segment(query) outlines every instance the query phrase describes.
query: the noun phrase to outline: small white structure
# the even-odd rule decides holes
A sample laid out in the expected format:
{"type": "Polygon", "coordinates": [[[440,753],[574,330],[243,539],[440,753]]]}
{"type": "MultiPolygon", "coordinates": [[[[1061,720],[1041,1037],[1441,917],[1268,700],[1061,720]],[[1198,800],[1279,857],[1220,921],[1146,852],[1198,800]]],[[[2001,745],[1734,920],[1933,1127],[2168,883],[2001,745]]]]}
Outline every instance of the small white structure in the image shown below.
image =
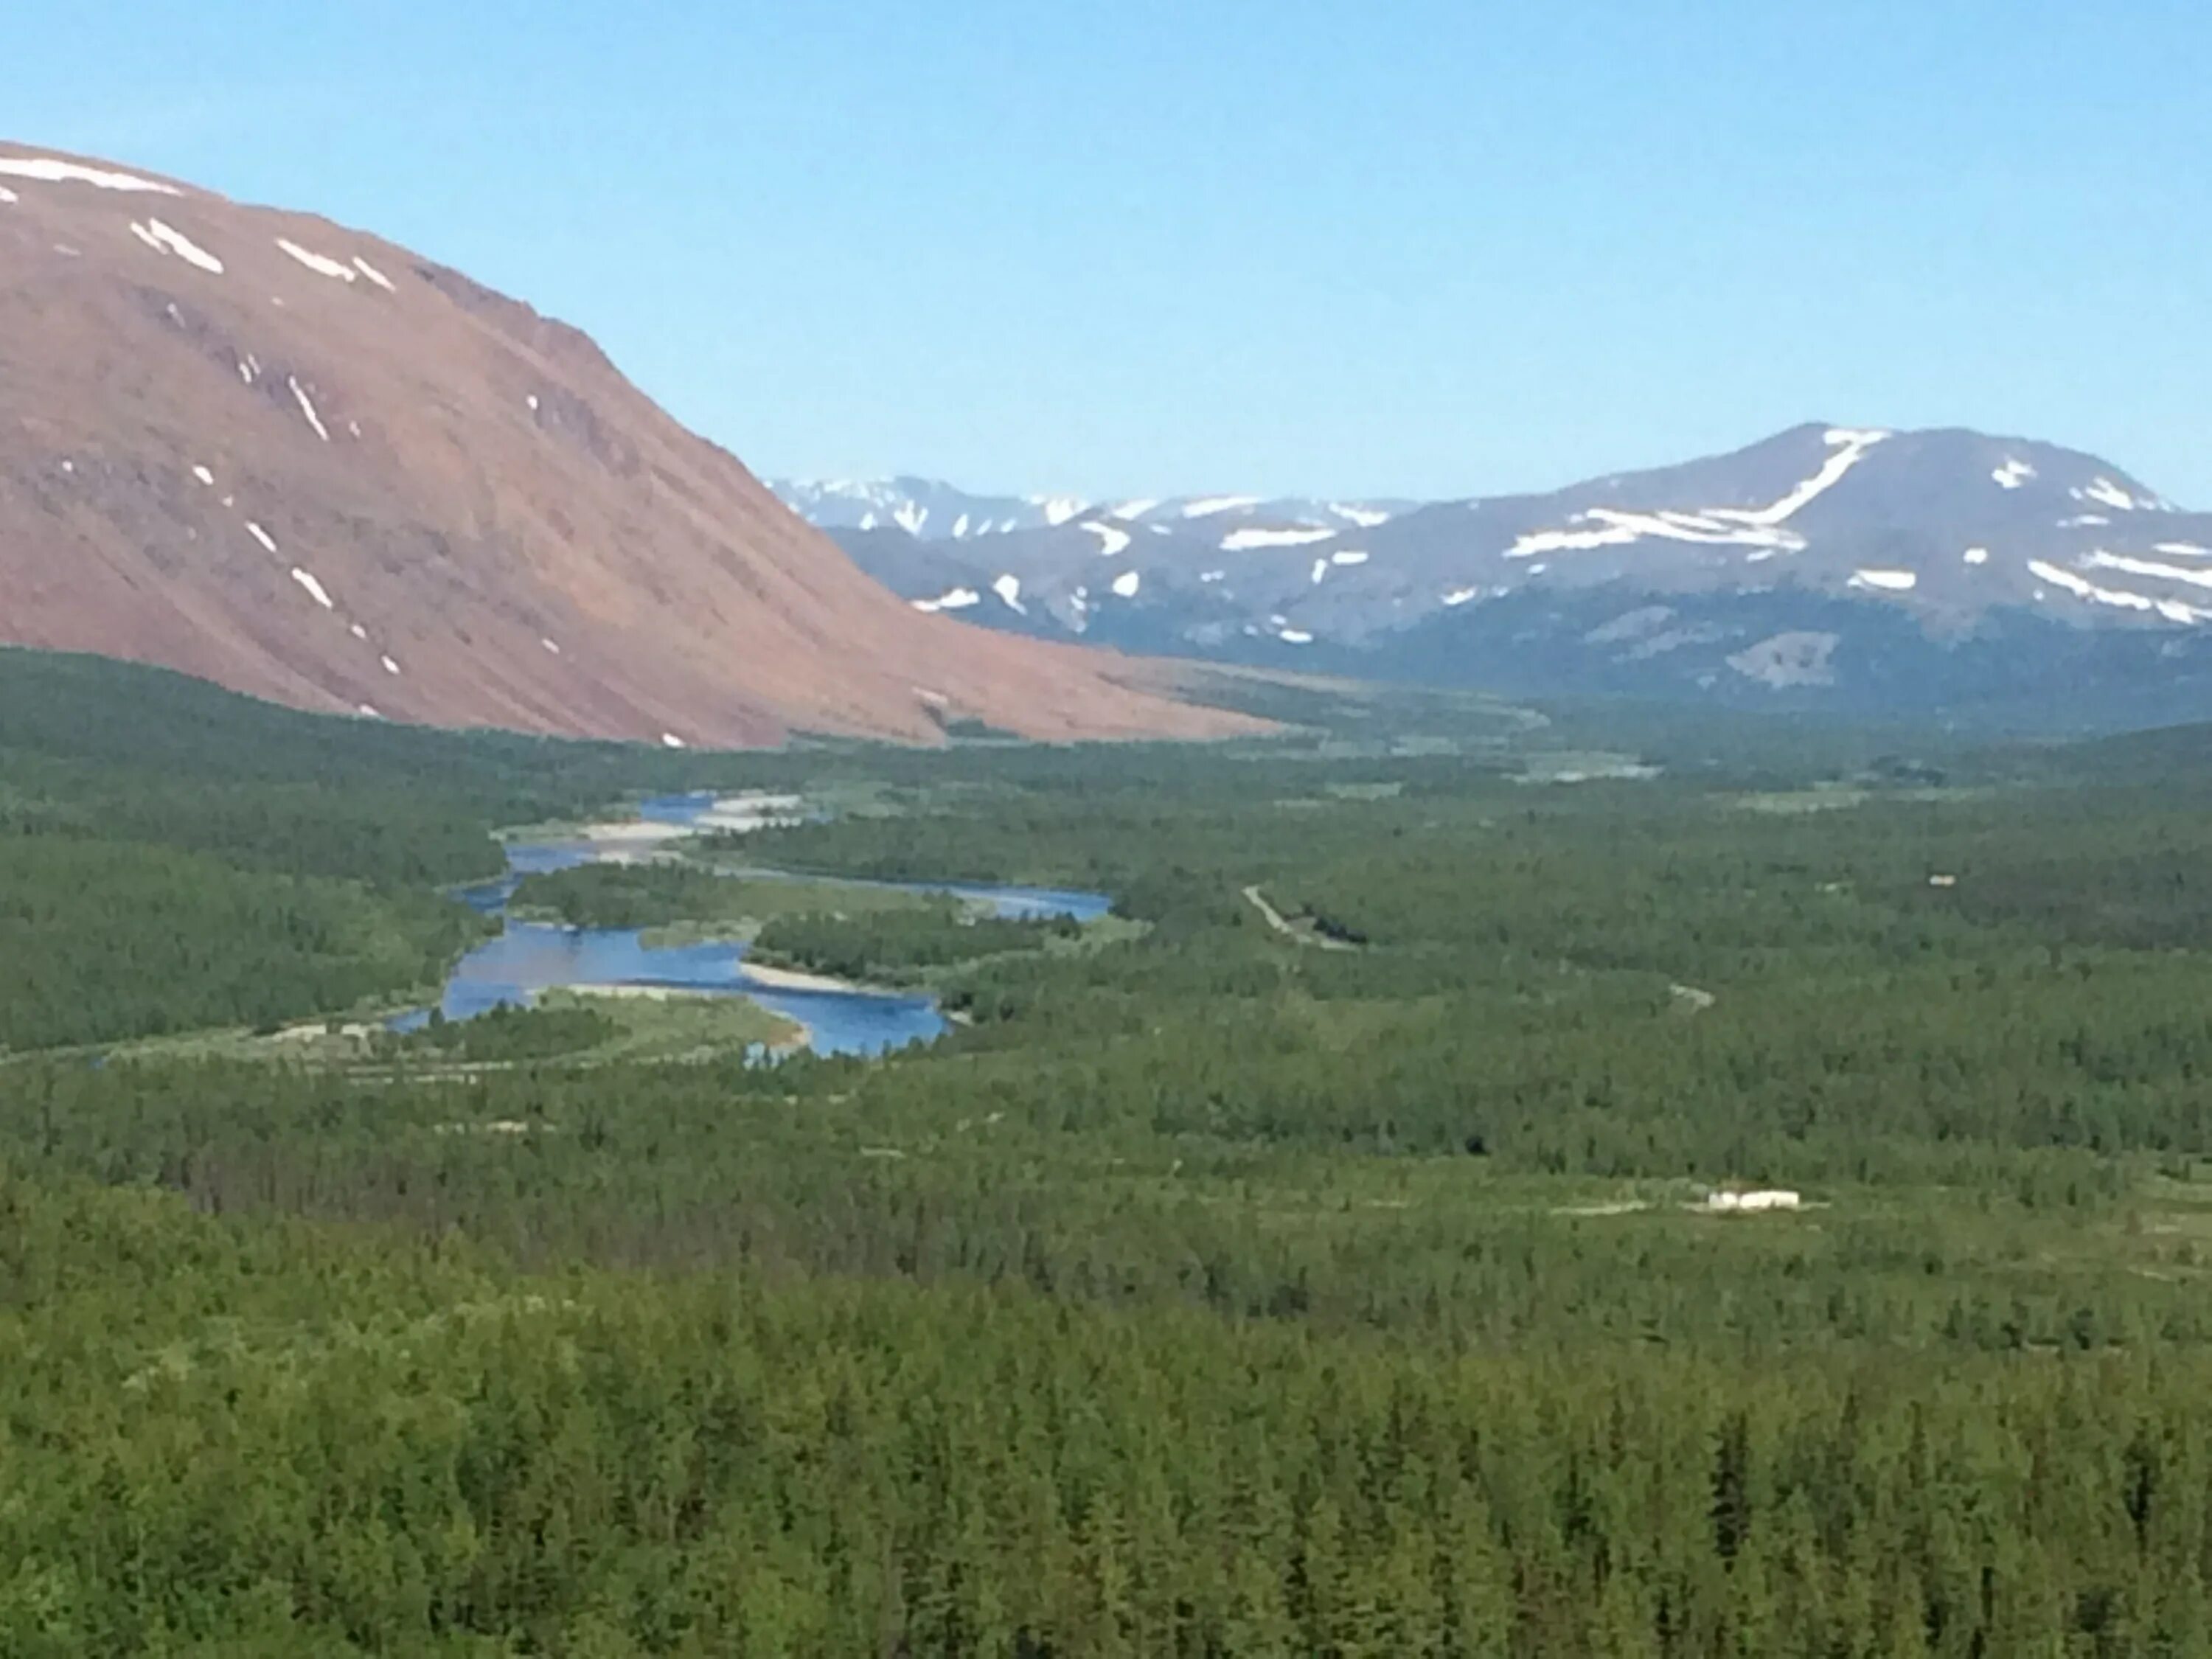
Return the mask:
{"type": "Polygon", "coordinates": [[[1946,889],[1956,887],[1959,878],[1954,874],[1939,873],[1929,876],[1929,884],[1931,888],[1946,889]]]}
{"type": "Polygon", "coordinates": [[[1708,1194],[1705,1206],[1709,1212],[1719,1213],[1738,1213],[1800,1209],[1802,1197],[1797,1191],[1787,1189],[1761,1189],[1747,1191],[1717,1190],[1708,1194]]]}

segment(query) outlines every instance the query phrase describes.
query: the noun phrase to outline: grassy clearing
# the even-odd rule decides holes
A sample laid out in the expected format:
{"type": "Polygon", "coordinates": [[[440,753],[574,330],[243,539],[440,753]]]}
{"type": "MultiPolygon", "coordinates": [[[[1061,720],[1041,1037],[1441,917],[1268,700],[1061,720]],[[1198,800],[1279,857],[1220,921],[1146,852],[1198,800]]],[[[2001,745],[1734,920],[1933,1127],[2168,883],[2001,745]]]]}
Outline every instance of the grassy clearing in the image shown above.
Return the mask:
{"type": "Polygon", "coordinates": [[[498,1020],[447,1028],[448,1043],[441,1048],[423,1037],[401,1038],[386,1030],[383,1013],[296,1022],[275,1031],[229,1028],[132,1042],[110,1051],[113,1060],[130,1062],[234,1062],[340,1072],[360,1077],[386,1077],[402,1068],[419,1075],[423,1066],[467,1076],[536,1063],[698,1062],[739,1055],[758,1047],[782,1052],[799,1046],[807,1034],[799,1023],[739,996],[611,989],[550,990],[531,1009],[500,1017],[512,1030],[503,1035],[498,1020]],[[573,1018],[581,1011],[597,1017],[587,1023],[573,1018]],[[554,1041],[556,1027],[566,1027],[569,1034],[554,1041]]]}
{"type": "Polygon", "coordinates": [[[725,1058],[757,1046],[779,1050],[796,1048],[806,1036],[800,1024],[740,996],[615,994],[597,991],[562,990],[548,992],[541,1002],[548,1010],[585,1006],[612,1020],[618,1035],[590,1052],[592,1061],[701,1062],[725,1058]]]}

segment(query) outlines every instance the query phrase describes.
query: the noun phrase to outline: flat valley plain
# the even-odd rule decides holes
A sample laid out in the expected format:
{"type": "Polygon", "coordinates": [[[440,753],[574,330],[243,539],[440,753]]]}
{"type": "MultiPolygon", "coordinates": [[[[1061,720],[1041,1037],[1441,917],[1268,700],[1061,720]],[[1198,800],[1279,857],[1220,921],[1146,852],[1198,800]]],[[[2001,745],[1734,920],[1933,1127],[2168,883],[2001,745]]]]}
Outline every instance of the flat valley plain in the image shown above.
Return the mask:
{"type": "Polygon", "coordinates": [[[2212,1643],[2212,737],[2197,728],[2062,746],[1224,678],[1214,694],[1287,723],[1279,738],[1206,748],[803,745],[770,755],[683,755],[313,720],[109,664],[0,652],[0,1649],[11,1654],[1814,1655],[2187,1654],[2212,1643]],[[647,925],[741,930],[787,967],[930,990],[955,1021],[945,1038],[878,1058],[762,1057],[758,1028],[580,998],[400,1040],[380,1027],[484,934],[444,890],[500,873],[496,832],[687,789],[797,793],[823,816],[743,837],[744,859],[825,883],[757,906],[691,864],[596,871],[537,896],[647,925]],[[931,899],[852,902],[852,880],[1015,883],[1109,895],[1104,922],[1007,922],[931,899]],[[1717,1214],[1712,1194],[1786,1190],[1796,1208],[1717,1214]]]}

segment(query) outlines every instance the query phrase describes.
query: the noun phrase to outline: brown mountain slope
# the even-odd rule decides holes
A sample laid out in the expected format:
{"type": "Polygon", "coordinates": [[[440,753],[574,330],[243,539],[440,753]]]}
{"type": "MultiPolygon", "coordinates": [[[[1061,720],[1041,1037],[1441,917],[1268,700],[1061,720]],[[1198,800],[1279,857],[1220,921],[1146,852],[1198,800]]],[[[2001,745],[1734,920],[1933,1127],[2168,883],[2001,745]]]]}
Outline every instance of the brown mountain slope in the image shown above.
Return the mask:
{"type": "Polygon", "coordinates": [[[147,659],[304,708],[716,746],[772,742],[795,730],[928,740],[963,716],[1038,738],[1219,735],[1238,721],[1173,701],[1164,669],[1012,639],[915,611],[860,573],[834,545],[782,507],[735,459],[681,427],[622,377],[586,336],[392,245],[312,217],[250,207],[142,173],[0,143],[0,641],[147,659]]]}

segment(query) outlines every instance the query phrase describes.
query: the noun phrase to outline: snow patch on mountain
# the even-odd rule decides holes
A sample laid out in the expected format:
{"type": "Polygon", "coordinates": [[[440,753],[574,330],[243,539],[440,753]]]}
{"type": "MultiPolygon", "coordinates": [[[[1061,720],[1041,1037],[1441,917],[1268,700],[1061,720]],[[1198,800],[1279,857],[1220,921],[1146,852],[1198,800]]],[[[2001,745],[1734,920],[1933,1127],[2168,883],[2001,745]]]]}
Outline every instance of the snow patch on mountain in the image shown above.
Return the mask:
{"type": "MultiPolygon", "coordinates": [[[[2122,511],[2135,511],[2139,504],[2134,497],[2111,479],[2100,476],[2086,487],[2075,493],[2081,497],[2122,511]]],[[[2146,501],[2139,505],[2147,508],[2155,504],[2146,501]]]]}
{"type": "Polygon", "coordinates": [[[295,378],[287,376],[287,384],[308,423],[323,442],[327,443],[331,441],[330,434],[307,392],[295,378]]]}
{"type": "Polygon", "coordinates": [[[143,223],[134,221],[129,226],[132,234],[156,252],[177,256],[197,268],[214,275],[224,275],[225,268],[222,261],[157,217],[143,223]]]}
{"type": "Polygon", "coordinates": [[[2046,561],[2031,560],[2027,568],[2035,577],[2085,600],[2104,605],[2148,613],[2155,612],[2172,621],[2190,623],[2212,619],[2212,611],[2201,611],[2172,600],[2161,601],[2132,591],[2106,588],[2046,561]]]}
{"type": "Polygon", "coordinates": [[[1332,538],[1339,532],[1327,528],[1248,528],[1234,532],[1222,538],[1218,544],[1223,551],[1243,551],[1279,547],[1295,547],[1332,538]]]}
{"type": "Polygon", "coordinates": [[[289,573],[291,579],[304,589],[318,605],[326,611],[334,609],[333,601],[317,577],[311,572],[298,567],[293,567],[289,573]]]}
{"type": "Polygon", "coordinates": [[[2090,567],[2135,575],[2167,580],[2205,589],[2212,589],[2212,570],[2179,567],[2097,550],[2090,554],[2087,562],[2090,567]]]}
{"type": "Polygon", "coordinates": [[[933,599],[916,599],[910,602],[914,609],[926,612],[933,612],[967,609],[981,603],[981,595],[973,588],[956,587],[933,599]]]}
{"type": "Polygon", "coordinates": [[[1112,557],[1124,552],[1132,545],[1133,538],[1130,533],[1109,524],[1091,519],[1081,525],[1082,529],[1098,537],[1102,544],[1100,550],[1101,556],[1112,557]]]}
{"type": "Polygon", "coordinates": [[[1917,573],[1896,569],[1860,568],[1853,573],[1849,584],[1852,587],[1897,592],[1911,592],[1917,588],[1919,580],[1917,573]]]}
{"type": "Polygon", "coordinates": [[[1859,430],[1836,428],[1824,434],[1824,441],[1838,450],[1815,474],[1770,507],[1748,513],[1728,508],[1705,509],[1709,517],[1739,520],[1753,526],[1770,527],[1784,522],[1832,488],[1877,445],[1891,435],[1885,429],[1859,430]]]}
{"type": "Polygon", "coordinates": [[[285,238],[275,238],[276,246],[289,258],[316,274],[352,284],[360,274],[349,265],[312,251],[285,238]]]}
{"type": "Polygon", "coordinates": [[[118,171],[93,167],[52,157],[0,157],[0,175],[48,183],[81,183],[112,191],[150,193],[175,197],[184,193],[174,186],[118,171]]]}
{"type": "Polygon", "coordinates": [[[1693,512],[1641,513],[1596,507],[1577,515],[1570,523],[1597,525],[1595,530],[1558,529],[1522,534],[1505,551],[1506,558],[1526,559],[1549,553],[1629,544],[1648,538],[1708,544],[1743,545],[1779,551],[1800,551],[1806,544],[1802,538],[1780,527],[1810,503],[1835,487],[1870,450],[1890,435],[1887,431],[1832,428],[1824,434],[1824,442],[1835,451],[1815,472],[1776,501],[1759,508],[1701,507],[1693,512]]]}
{"type": "Polygon", "coordinates": [[[1587,550],[1607,546],[1630,544],[1647,538],[1711,545],[1740,545],[1784,551],[1801,551],[1805,543],[1794,534],[1765,526],[1747,523],[1739,527],[1693,528],[1691,520],[1711,524],[1711,516],[1675,514],[1652,514],[1598,507],[1577,515],[1569,522],[1599,526],[1595,530],[1556,530],[1521,535],[1504,553],[1505,558],[1527,559],[1554,552],[1587,550]]]}

